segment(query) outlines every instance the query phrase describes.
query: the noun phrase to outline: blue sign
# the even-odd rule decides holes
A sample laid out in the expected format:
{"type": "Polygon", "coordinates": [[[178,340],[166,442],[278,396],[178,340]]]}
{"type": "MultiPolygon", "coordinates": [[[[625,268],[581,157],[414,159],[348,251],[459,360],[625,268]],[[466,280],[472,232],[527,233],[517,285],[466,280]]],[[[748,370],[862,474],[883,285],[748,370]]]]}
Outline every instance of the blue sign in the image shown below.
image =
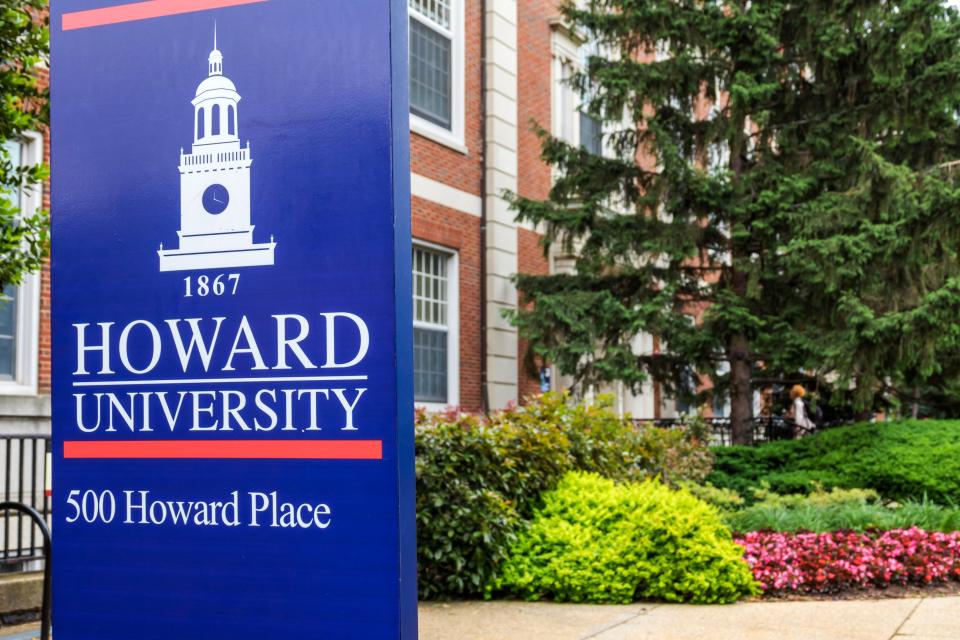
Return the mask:
{"type": "Polygon", "coordinates": [[[54,441],[54,624],[58,640],[345,638],[416,638],[416,624],[407,75],[406,0],[61,0],[52,4],[53,419],[54,441]]]}

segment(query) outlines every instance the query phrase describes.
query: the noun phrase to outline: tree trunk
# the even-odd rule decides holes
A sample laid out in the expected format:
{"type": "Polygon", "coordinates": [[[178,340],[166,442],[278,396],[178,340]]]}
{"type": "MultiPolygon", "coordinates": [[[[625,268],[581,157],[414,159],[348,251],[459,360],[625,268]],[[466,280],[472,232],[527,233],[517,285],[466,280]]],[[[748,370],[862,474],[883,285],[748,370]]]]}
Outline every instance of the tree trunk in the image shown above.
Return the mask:
{"type": "Polygon", "coordinates": [[[729,350],[730,366],[730,396],[731,404],[730,411],[732,444],[748,445],[753,443],[753,427],[751,377],[752,379],[751,363],[749,352],[749,342],[746,336],[738,335],[731,338],[729,350]]]}

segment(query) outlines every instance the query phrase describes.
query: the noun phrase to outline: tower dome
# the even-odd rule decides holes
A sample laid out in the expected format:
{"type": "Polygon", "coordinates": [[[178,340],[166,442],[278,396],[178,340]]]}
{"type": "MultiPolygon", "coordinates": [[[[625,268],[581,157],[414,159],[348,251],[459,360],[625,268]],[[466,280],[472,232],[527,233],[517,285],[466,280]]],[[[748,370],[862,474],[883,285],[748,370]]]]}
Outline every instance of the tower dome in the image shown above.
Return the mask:
{"type": "Polygon", "coordinates": [[[236,86],[229,78],[222,76],[210,76],[202,81],[197,88],[196,97],[200,97],[204,92],[222,90],[225,91],[236,92],[236,86]]]}
{"type": "Polygon", "coordinates": [[[213,48],[208,57],[208,76],[199,83],[192,103],[195,109],[194,144],[207,144],[238,143],[239,139],[238,128],[238,104],[241,99],[233,82],[223,74],[223,55],[217,46],[217,35],[215,26],[213,48]]]}

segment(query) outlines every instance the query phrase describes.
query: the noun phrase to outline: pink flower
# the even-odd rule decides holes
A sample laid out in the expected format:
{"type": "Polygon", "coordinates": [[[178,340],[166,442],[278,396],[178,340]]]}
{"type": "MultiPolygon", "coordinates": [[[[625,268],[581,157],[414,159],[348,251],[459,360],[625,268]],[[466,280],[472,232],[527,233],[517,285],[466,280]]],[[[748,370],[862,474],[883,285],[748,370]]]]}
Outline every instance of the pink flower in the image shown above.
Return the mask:
{"type": "Polygon", "coordinates": [[[952,580],[960,581],[960,533],[927,532],[914,527],[910,529],[863,533],[842,531],[821,534],[807,533],[750,532],[737,537],[736,541],[745,548],[744,559],[751,567],[755,577],[768,593],[794,592],[809,593],[827,593],[856,588],[885,587],[894,584],[927,584],[952,580]]]}

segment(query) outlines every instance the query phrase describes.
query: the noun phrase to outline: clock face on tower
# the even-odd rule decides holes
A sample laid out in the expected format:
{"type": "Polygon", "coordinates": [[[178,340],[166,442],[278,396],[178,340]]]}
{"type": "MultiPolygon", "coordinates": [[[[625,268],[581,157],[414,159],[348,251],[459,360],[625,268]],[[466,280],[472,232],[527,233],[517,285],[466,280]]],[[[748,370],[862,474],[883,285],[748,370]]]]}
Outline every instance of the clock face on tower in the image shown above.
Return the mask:
{"type": "Polygon", "coordinates": [[[206,188],[202,196],[202,205],[207,212],[214,215],[222,213],[227,207],[229,203],[229,192],[223,185],[217,184],[212,184],[206,188]]]}

